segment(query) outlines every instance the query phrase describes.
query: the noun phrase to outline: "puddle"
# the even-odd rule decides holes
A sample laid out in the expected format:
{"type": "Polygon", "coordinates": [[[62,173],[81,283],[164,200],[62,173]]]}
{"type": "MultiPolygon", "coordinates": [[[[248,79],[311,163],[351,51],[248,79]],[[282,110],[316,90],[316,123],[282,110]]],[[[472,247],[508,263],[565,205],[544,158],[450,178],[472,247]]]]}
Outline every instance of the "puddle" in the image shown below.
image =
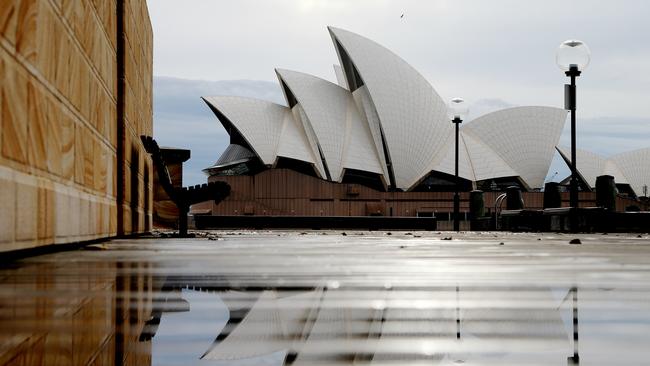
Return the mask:
{"type": "Polygon", "coordinates": [[[310,235],[307,247],[299,236],[280,237],[264,236],[228,238],[216,246],[206,240],[182,241],[120,241],[106,244],[107,251],[76,251],[26,259],[0,271],[0,364],[223,365],[479,364],[484,365],[565,365],[574,352],[580,356],[580,365],[644,364],[650,355],[650,283],[649,246],[621,249],[604,244],[583,253],[576,247],[527,247],[526,237],[518,238],[522,243],[501,257],[475,241],[464,248],[462,241],[446,244],[425,238],[409,245],[408,255],[396,248],[394,238],[377,236],[377,245],[370,245],[366,237],[358,246],[352,237],[310,235]]]}

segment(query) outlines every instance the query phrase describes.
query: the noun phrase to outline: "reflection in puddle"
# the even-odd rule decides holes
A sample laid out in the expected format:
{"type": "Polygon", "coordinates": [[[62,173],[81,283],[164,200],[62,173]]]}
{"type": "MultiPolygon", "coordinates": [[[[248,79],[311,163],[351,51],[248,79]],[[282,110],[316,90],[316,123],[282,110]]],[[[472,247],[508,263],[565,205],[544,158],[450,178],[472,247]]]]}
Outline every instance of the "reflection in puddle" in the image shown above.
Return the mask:
{"type": "Polygon", "coordinates": [[[376,239],[376,245],[343,243],[335,247],[340,256],[333,256],[331,239],[309,237],[268,246],[266,241],[220,242],[218,249],[199,240],[177,246],[123,241],[107,251],[61,253],[20,261],[15,267],[0,269],[0,364],[49,365],[272,365],[429,364],[534,365],[599,364],[644,364],[650,355],[650,264],[646,262],[650,249],[636,248],[628,255],[610,256],[611,247],[588,248],[592,251],[566,255],[566,249],[528,248],[525,255],[516,250],[497,257],[486,247],[422,243],[396,255],[392,239],[376,239]]]}
{"type": "MultiPolygon", "coordinates": [[[[235,366],[256,365],[282,365],[285,357],[285,352],[279,352],[258,357],[250,357],[245,359],[218,361],[202,359],[202,355],[215,343],[215,333],[221,330],[222,334],[229,320],[229,310],[217,294],[184,288],[174,290],[166,294],[167,304],[172,298],[172,303],[178,303],[185,302],[185,306],[179,312],[179,308],[172,307],[171,311],[163,310],[157,331],[153,334],[152,353],[152,365],[205,365],[231,365],[235,366]]],[[[164,301],[161,306],[165,307],[164,301]]]]}
{"type": "Polygon", "coordinates": [[[548,289],[524,289],[510,288],[485,290],[473,288],[464,291],[460,288],[383,289],[340,289],[332,290],[320,288],[305,292],[293,292],[288,289],[263,291],[257,300],[247,308],[243,309],[250,301],[238,302],[232,292],[225,292],[221,294],[237,313],[245,312],[245,316],[232,327],[224,328],[211,350],[204,355],[203,360],[245,360],[277,352],[286,352],[285,365],[320,364],[393,363],[407,360],[411,363],[452,363],[478,361],[499,364],[531,361],[530,355],[540,353],[535,362],[553,363],[565,362],[572,349],[561,314],[560,302],[554,299],[548,289]]]}
{"type": "Polygon", "coordinates": [[[153,354],[152,360],[154,365],[197,365],[206,363],[200,363],[199,357],[213,343],[215,333],[224,326],[228,317],[227,309],[215,294],[183,289],[178,294],[188,305],[183,312],[173,312],[163,311],[160,324],[153,338],[152,350],[153,354]]]}

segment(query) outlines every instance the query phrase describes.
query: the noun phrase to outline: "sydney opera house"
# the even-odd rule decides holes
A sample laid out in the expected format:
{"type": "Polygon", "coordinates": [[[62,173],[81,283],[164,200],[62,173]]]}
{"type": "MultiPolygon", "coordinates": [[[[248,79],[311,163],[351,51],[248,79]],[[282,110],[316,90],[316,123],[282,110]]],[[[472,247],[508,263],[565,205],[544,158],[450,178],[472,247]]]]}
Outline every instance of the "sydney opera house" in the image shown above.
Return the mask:
{"type": "MultiPolygon", "coordinates": [[[[361,216],[370,215],[407,216],[426,215],[449,211],[454,183],[455,144],[454,126],[450,121],[446,102],[420,73],[398,56],[378,43],[346,30],[328,27],[340,64],[333,66],[338,84],[302,72],[275,69],[287,105],[240,97],[223,96],[203,98],[230,136],[230,144],[215,164],[204,170],[211,180],[227,181],[232,187],[231,197],[218,206],[203,205],[192,210],[196,213],[210,213],[216,215],[312,215],[361,216]]],[[[459,168],[462,190],[501,191],[507,186],[518,185],[526,192],[539,191],[543,186],[567,116],[567,110],[546,106],[524,106],[495,111],[462,124],[460,131],[459,168]]]]}
{"type": "MultiPolygon", "coordinates": [[[[650,148],[645,148],[617,154],[608,158],[599,155],[595,153],[579,149],[577,151],[576,161],[578,162],[578,178],[584,190],[590,190],[595,189],[597,176],[608,175],[615,177],[616,184],[618,191],[633,196],[648,197],[648,184],[650,184],[650,170],[648,163],[650,160],[650,148]]],[[[558,146],[557,150],[566,163],[570,165],[571,161],[570,156],[570,148],[562,146],[558,146]]]]}

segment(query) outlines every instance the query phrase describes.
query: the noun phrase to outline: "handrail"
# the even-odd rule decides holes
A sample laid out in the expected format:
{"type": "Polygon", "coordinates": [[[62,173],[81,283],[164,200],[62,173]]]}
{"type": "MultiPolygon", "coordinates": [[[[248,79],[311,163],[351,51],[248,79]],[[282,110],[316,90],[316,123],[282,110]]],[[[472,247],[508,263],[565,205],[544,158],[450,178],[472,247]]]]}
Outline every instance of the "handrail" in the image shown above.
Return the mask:
{"type": "Polygon", "coordinates": [[[501,206],[507,195],[506,193],[503,193],[497,197],[495,201],[494,209],[495,215],[495,230],[499,230],[499,217],[501,206]]]}

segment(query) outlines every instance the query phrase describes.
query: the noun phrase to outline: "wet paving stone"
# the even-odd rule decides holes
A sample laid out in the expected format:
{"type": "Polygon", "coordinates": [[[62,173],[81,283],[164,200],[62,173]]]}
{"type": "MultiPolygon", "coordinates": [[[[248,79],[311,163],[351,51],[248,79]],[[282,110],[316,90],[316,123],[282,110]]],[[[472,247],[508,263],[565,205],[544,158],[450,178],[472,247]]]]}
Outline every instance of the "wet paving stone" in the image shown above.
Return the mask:
{"type": "Polygon", "coordinates": [[[649,235],[608,235],[412,232],[407,233],[361,232],[218,231],[199,234],[193,239],[157,238],[107,241],[86,249],[40,256],[5,264],[0,271],[0,364],[73,365],[257,365],[442,364],[521,365],[564,365],[579,362],[584,365],[645,364],[650,356],[650,244],[649,235]],[[582,245],[568,244],[578,238],[582,245]]]}

